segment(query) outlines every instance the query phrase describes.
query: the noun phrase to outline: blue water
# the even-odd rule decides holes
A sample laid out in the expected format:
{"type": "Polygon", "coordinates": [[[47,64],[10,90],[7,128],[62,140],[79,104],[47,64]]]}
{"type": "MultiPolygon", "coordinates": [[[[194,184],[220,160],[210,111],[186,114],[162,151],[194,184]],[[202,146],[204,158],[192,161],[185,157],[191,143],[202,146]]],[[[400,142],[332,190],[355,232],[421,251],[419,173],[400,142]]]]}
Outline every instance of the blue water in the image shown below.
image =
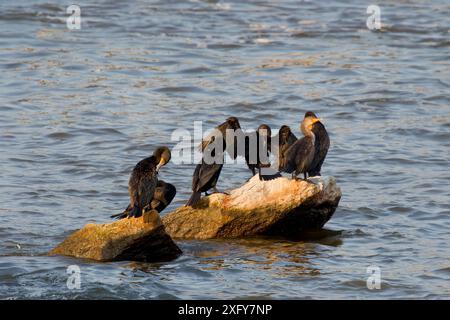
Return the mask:
{"type": "MultiPolygon", "coordinates": [[[[380,1],[382,30],[373,33],[366,26],[368,1],[174,1],[77,1],[81,9],[81,30],[66,29],[66,1],[21,0],[0,3],[0,216],[0,298],[72,299],[77,298],[114,299],[186,298],[359,299],[450,298],[450,171],[450,58],[450,5],[448,1],[380,1]],[[324,121],[331,138],[331,147],[322,174],[335,177],[344,194],[338,209],[321,236],[297,242],[280,239],[246,239],[227,241],[178,241],[185,254],[173,262],[148,264],[130,262],[98,263],[63,257],[48,257],[44,254],[77,229],[89,222],[103,223],[128,204],[127,183],[131,168],[158,145],[175,146],[170,136],[177,127],[193,131],[194,121],[201,120],[206,131],[232,115],[239,118],[243,129],[253,129],[265,122],[275,130],[286,123],[299,135],[299,122],[306,110],[314,110],[324,121]],[[81,268],[81,289],[68,290],[66,267],[75,264],[81,268]],[[381,269],[381,289],[369,290],[366,285],[368,265],[381,269]]],[[[167,213],[188,200],[194,165],[171,163],[161,171],[161,178],[176,185],[178,193],[167,213]]],[[[217,187],[223,190],[237,187],[251,176],[243,161],[225,166],[217,187]]]]}

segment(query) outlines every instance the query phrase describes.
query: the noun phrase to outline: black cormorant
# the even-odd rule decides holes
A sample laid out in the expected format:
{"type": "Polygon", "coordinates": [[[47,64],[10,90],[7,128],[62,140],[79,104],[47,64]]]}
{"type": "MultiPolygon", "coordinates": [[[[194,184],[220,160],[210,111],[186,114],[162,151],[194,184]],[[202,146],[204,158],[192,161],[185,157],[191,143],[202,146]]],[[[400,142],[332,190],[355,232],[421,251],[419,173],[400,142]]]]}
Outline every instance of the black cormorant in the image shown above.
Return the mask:
{"type": "MultiPolygon", "coordinates": [[[[231,157],[235,159],[237,156],[237,137],[235,141],[227,144],[226,130],[240,130],[240,125],[238,119],[234,117],[230,117],[223,123],[215,128],[215,129],[220,131],[223,139],[223,146],[222,150],[217,150],[217,148],[213,148],[211,154],[214,159],[219,159],[219,162],[206,163],[203,156],[201,162],[196,167],[193,174],[192,185],[192,194],[186,205],[189,206],[194,206],[200,200],[202,191],[206,194],[208,190],[212,189],[217,193],[216,185],[223,166],[225,149],[229,153],[231,157]],[[233,150],[230,148],[234,147],[233,150]]],[[[204,152],[207,147],[211,145],[215,138],[216,137],[212,134],[202,141],[201,146],[201,151],[204,152]]]]}
{"type": "Polygon", "coordinates": [[[274,139],[278,139],[278,146],[277,150],[274,150],[274,153],[277,159],[278,169],[281,170],[281,164],[285,162],[285,161],[284,157],[288,148],[297,141],[297,137],[293,134],[289,126],[285,125],[284,125],[282,126],[281,126],[278,133],[274,138],[274,139]]]}
{"type": "MultiPolygon", "coordinates": [[[[308,172],[309,176],[321,176],[321,168],[327,154],[330,144],[330,140],[327,132],[324,125],[320,122],[320,118],[319,121],[315,122],[312,128],[312,130],[315,136],[315,152],[314,159],[308,172]]],[[[313,112],[309,111],[305,114],[305,117],[312,117],[318,119],[316,115],[313,112]]]]}
{"type": "Polygon", "coordinates": [[[283,159],[280,165],[281,170],[288,173],[292,173],[292,178],[296,178],[301,173],[303,173],[306,180],[307,176],[307,173],[314,159],[315,151],[315,136],[312,130],[312,128],[315,122],[319,121],[319,119],[310,116],[306,116],[301,125],[301,131],[305,134],[303,138],[296,141],[285,151],[282,157],[283,159]]]}
{"type": "Polygon", "coordinates": [[[176,188],[172,184],[159,180],[156,188],[154,194],[153,199],[150,205],[143,208],[142,212],[144,223],[156,223],[160,218],[159,214],[171,203],[176,194],[176,188]]]}
{"type": "Polygon", "coordinates": [[[159,213],[160,213],[171,203],[174,198],[176,194],[176,190],[175,186],[169,183],[164,182],[163,180],[159,180],[156,188],[154,194],[153,199],[151,202],[150,207],[155,210],[159,213]]]}
{"type": "Polygon", "coordinates": [[[153,155],[142,160],[135,166],[129,180],[128,188],[130,199],[130,203],[123,213],[111,216],[112,218],[138,217],[142,215],[142,210],[147,206],[151,205],[158,182],[157,174],[160,168],[169,162],[171,157],[170,150],[166,147],[159,147],[154,151],[153,155]]]}
{"type": "Polygon", "coordinates": [[[259,178],[263,180],[261,173],[261,168],[266,168],[270,167],[269,157],[271,150],[271,130],[269,126],[265,124],[261,124],[255,132],[246,133],[245,140],[245,159],[248,167],[252,172],[253,175],[255,175],[257,169],[259,174],[259,178]]]}
{"type": "MultiPolygon", "coordinates": [[[[164,182],[163,180],[158,180],[157,186],[154,193],[153,198],[149,206],[144,207],[143,210],[144,211],[156,210],[160,214],[172,201],[176,194],[176,188],[172,184],[164,182]]],[[[121,219],[127,217],[129,213],[132,209],[131,205],[129,205],[126,210],[122,213],[110,216],[113,218],[121,219]]]]}

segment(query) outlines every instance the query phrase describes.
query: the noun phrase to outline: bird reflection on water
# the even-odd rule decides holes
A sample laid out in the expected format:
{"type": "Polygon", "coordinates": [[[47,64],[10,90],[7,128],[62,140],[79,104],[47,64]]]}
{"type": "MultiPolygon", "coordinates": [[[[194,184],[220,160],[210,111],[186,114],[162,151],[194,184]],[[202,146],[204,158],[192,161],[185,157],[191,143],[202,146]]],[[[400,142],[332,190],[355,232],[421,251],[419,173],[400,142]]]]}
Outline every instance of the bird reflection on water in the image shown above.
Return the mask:
{"type": "MultiPolygon", "coordinates": [[[[308,275],[320,275],[320,268],[315,266],[314,259],[321,254],[314,249],[319,245],[338,246],[342,245],[341,231],[323,229],[321,230],[305,232],[296,239],[257,237],[245,239],[216,239],[197,241],[199,240],[185,240],[177,242],[186,255],[178,259],[180,265],[187,261],[196,265],[198,269],[206,271],[211,270],[233,272],[256,270],[263,270],[267,272],[271,272],[278,277],[294,277],[308,275]]],[[[152,274],[161,268],[172,268],[162,263],[145,263],[133,262],[126,265],[126,268],[152,274]]]]}

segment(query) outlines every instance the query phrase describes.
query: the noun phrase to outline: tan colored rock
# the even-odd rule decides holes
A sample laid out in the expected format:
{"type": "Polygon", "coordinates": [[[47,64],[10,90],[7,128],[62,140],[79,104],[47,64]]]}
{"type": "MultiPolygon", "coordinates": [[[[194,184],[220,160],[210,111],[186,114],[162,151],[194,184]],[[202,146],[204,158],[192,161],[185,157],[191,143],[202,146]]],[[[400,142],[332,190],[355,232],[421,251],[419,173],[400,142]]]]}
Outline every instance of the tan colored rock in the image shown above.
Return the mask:
{"type": "Polygon", "coordinates": [[[122,260],[145,261],[151,262],[156,261],[166,261],[175,258],[182,252],[166,232],[156,211],[152,211],[152,216],[144,216],[149,223],[145,223],[143,217],[126,219],[119,220],[115,222],[106,224],[88,224],[81,229],[75,232],[50,252],[49,255],[64,255],[90,259],[101,261],[117,261],[122,260]]]}
{"type": "Polygon", "coordinates": [[[322,228],[325,223],[330,219],[338,205],[341,195],[341,191],[332,177],[326,181],[319,177],[312,178],[308,181],[290,179],[283,177],[267,181],[261,181],[255,176],[239,188],[230,191],[229,195],[223,194],[213,194],[203,198],[195,208],[183,206],[168,214],[162,219],[168,234],[173,238],[194,239],[229,238],[262,235],[296,236],[305,230],[322,228]]]}

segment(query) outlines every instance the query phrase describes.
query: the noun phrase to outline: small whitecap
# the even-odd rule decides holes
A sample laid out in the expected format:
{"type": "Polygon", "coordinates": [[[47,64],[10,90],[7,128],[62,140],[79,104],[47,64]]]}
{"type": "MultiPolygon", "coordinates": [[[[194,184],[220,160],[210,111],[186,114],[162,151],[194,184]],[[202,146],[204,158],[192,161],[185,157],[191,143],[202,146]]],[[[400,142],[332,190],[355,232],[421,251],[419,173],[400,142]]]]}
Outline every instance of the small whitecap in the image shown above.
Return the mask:
{"type": "Polygon", "coordinates": [[[269,26],[266,24],[255,23],[251,23],[249,26],[249,28],[253,31],[260,31],[269,29],[269,26]]]}
{"type": "Polygon", "coordinates": [[[208,44],[205,42],[197,42],[196,45],[197,48],[204,49],[208,47],[208,44]]]}
{"type": "Polygon", "coordinates": [[[229,3],[217,3],[216,6],[217,9],[223,10],[227,10],[227,11],[231,9],[231,4],[229,3]]]}
{"type": "Polygon", "coordinates": [[[258,38],[253,41],[257,44],[267,44],[271,43],[271,40],[266,38],[258,38]]]}

